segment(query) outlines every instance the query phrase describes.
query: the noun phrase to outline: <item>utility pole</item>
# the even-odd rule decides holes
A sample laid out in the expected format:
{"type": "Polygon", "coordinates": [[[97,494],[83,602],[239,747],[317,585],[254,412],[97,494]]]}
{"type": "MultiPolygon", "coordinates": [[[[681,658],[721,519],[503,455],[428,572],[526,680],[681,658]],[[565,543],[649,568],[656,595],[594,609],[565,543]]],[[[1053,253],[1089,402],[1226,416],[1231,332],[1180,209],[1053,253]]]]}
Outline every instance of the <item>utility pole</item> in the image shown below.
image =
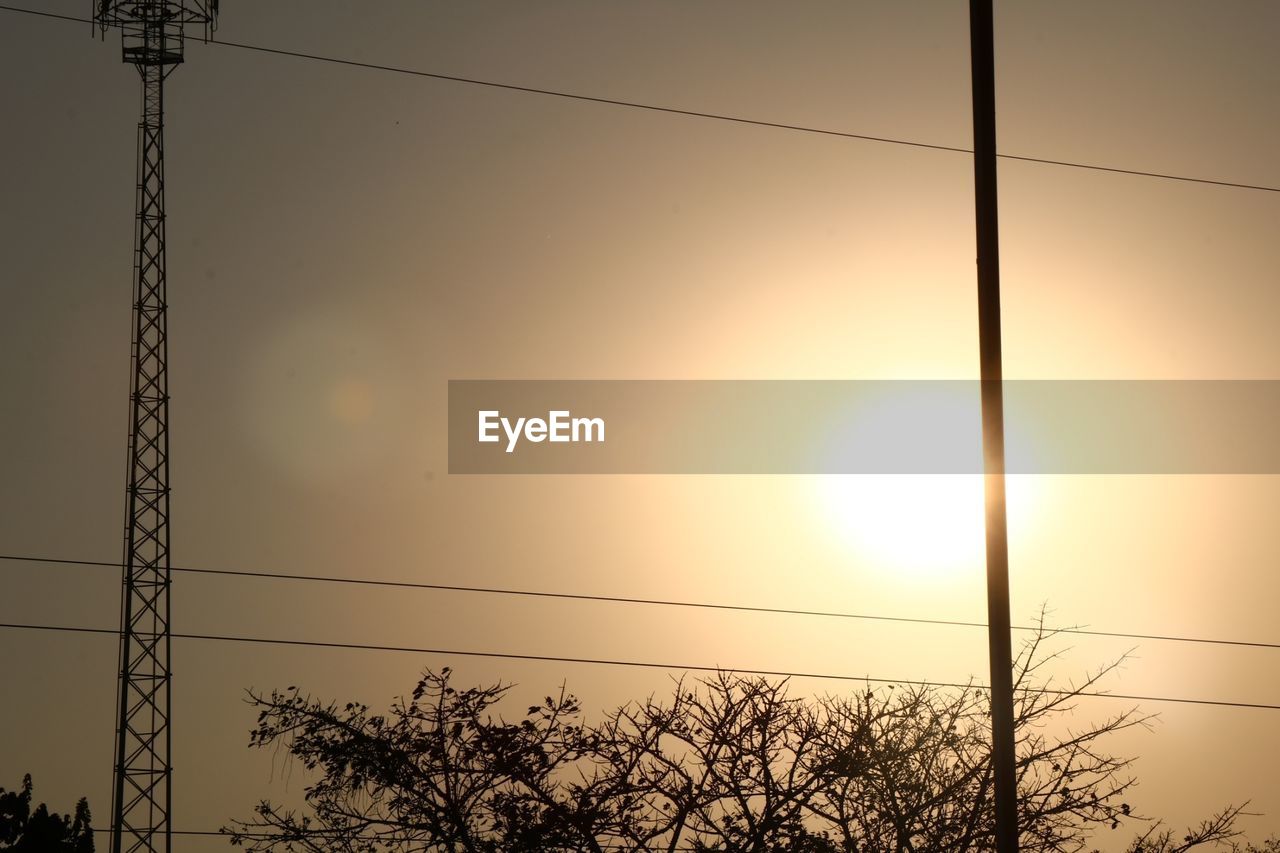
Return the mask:
{"type": "Polygon", "coordinates": [[[1007,527],[1001,334],[993,24],[992,0],[970,0],[970,20],[974,153],[981,396],[984,456],[986,549],[992,733],[996,850],[1000,853],[1017,853],[1019,841],[1017,804],[1007,527]]]}
{"type": "Polygon", "coordinates": [[[168,406],[163,135],[163,83],[168,74],[183,61],[186,30],[197,27],[205,40],[216,22],[218,0],[95,0],[93,7],[95,30],[104,35],[109,27],[122,30],[122,59],[137,68],[143,85],[138,135],[135,234],[131,404],[124,540],[117,717],[111,834],[111,851],[169,851],[172,837],[169,496],[168,406]]]}

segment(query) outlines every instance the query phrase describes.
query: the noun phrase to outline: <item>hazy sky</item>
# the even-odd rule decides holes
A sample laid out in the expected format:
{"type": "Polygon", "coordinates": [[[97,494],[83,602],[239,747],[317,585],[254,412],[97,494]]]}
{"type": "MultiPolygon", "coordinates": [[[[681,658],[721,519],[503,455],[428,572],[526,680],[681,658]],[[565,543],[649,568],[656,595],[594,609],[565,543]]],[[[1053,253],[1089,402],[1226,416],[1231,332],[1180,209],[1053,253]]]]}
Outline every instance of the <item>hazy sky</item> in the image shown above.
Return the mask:
{"type": "MultiPolygon", "coordinates": [[[[962,378],[977,376],[971,157],[967,155],[587,103],[195,43],[168,83],[166,141],[174,564],[983,621],[985,601],[974,498],[965,484],[794,477],[464,477],[447,475],[447,379],[962,378]]],[[[221,39],[592,96],[957,147],[971,145],[965,2],[657,2],[249,3],[223,3],[221,39]]],[[[95,42],[86,26],[0,11],[3,305],[0,315],[0,432],[8,448],[0,493],[0,554],[114,561],[120,553],[128,385],[137,72],[121,63],[117,34],[95,42]]],[[[1015,378],[1280,379],[1279,194],[1005,160],[1000,163],[1006,375],[1015,378]]],[[[1273,2],[1018,2],[996,3],[999,149],[1010,154],[1280,187],[1280,5],[1273,2]]],[[[982,630],[178,575],[172,591],[176,631],[951,681],[987,677],[982,630]]],[[[1057,622],[1110,630],[1277,642],[1280,480],[1264,476],[1057,476],[1012,484],[1012,615],[1023,624],[1047,601],[1057,622]]],[[[463,683],[506,679],[537,695],[564,681],[595,710],[663,688],[668,675],[656,670],[174,640],[175,829],[214,829],[266,797],[296,797],[304,776],[244,747],[254,717],[242,690],[301,684],[314,694],[384,706],[427,666],[452,665],[463,683]]],[[[117,644],[110,636],[0,630],[7,688],[0,730],[0,786],[33,772],[39,796],[62,810],[87,794],[100,825],[109,819],[117,644]]],[[[1280,712],[1147,702],[1162,724],[1113,745],[1139,755],[1135,809],[1181,823],[1251,798],[1250,834],[1280,831],[1280,712]]],[[[1124,693],[1280,704],[1280,651],[1147,641],[1109,688],[1124,693]]],[[[120,580],[115,569],[0,562],[0,621],[115,627],[120,580]]],[[[1126,641],[1077,638],[1057,673],[1065,680],[1124,652],[1126,641]]],[[[1125,707],[1100,698],[1079,703],[1081,720],[1125,707]]],[[[796,692],[848,689],[842,682],[797,679],[796,692]]],[[[26,5],[83,17],[87,2],[26,5]]]]}

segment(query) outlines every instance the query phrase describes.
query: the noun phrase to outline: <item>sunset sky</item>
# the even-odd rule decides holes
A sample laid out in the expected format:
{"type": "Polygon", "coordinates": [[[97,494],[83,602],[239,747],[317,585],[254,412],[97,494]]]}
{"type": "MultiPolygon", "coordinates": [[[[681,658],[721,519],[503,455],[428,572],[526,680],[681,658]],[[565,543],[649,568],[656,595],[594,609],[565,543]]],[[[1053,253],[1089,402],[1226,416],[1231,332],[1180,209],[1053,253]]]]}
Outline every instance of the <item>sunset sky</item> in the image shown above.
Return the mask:
{"type": "MultiPolygon", "coordinates": [[[[462,379],[973,379],[978,371],[971,155],[562,98],[195,42],[165,87],[173,565],[984,622],[980,484],[975,477],[663,476],[465,476],[448,472],[447,381],[462,379]]],[[[219,40],[673,109],[964,149],[971,146],[967,3],[719,0],[378,3],[223,2],[219,40]]],[[[117,561],[124,496],[138,73],[120,61],[119,34],[93,40],[89,25],[0,10],[3,305],[0,314],[1,555],[117,561]]],[[[1280,379],[1280,193],[1005,159],[999,163],[1005,376],[1018,379],[1280,379]]],[[[1268,1],[1003,2],[995,3],[998,145],[1003,154],[1280,188],[1280,4],[1268,1]]],[[[950,682],[987,678],[986,633],[974,628],[181,574],[173,580],[174,631],[950,682]]],[[[1053,623],[1105,631],[1280,643],[1280,478],[1269,475],[1014,477],[1010,487],[1012,617],[1023,626],[1047,603],[1053,623]]],[[[208,831],[249,814],[260,798],[296,799],[306,774],[246,745],[254,717],[243,690],[299,685],[314,695],[386,706],[426,667],[452,666],[460,683],[517,682],[516,696],[540,696],[566,681],[591,714],[667,687],[667,670],[174,639],[174,828],[208,831]]],[[[33,773],[37,797],[64,812],[86,794],[100,827],[109,820],[117,643],[110,635],[0,629],[7,692],[0,715],[0,787],[33,773]]],[[[1280,711],[1144,701],[1161,723],[1112,741],[1115,752],[1138,755],[1134,809],[1183,827],[1232,802],[1252,801],[1243,829],[1256,839],[1280,831],[1280,711]]],[[[1054,677],[1066,681],[1139,647],[1108,689],[1138,695],[1280,705],[1280,648],[1075,636],[1054,677]]],[[[117,628],[119,569],[0,560],[0,622],[117,628]]],[[[1078,703],[1078,723],[1134,704],[1092,698],[1078,703]]],[[[796,694],[856,689],[852,682],[795,678],[796,694]]],[[[15,3],[84,18],[88,2],[15,3]]],[[[1100,835],[1097,846],[1117,850],[1133,830],[1100,835]]],[[[182,850],[221,848],[220,839],[186,838],[182,850]]]]}

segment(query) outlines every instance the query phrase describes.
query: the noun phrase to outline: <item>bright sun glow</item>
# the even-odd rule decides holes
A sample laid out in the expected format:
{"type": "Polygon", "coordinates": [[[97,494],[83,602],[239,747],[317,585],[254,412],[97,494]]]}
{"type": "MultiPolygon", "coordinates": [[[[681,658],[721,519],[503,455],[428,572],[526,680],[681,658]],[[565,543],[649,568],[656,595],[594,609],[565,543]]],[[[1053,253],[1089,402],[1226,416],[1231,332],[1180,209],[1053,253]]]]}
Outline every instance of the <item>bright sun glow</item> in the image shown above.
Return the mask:
{"type": "MultiPolygon", "coordinates": [[[[930,581],[981,571],[985,558],[984,479],[982,475],[981,422],[977,383],[886,383],[882,394],[862,400],[832,434],[830,454],[833,459],[857,459],[888,468],[884,473],[829,475],[820,478],[816,489],[819,511],[838,540],[869,567],[930,581]]],[[[1007,510],[1011,545],[1023,537],[1033,516],[1037,476],[1018,475],[1007,477],[1007,510]]],[[[1006,420],[1008,446],[1026,457],[1026,432],[1016,420],[1006,420]]]]}
{"type": "MultiPolygon", "coordinates": [[[[932,579],[968,571],[981,571],[985,556],[983,476],[979,475],[854,475],[821,477],[817,483],[821,511],[840,541],[870,565],[910,576],[932,579]]],[[[1016,539],[1025,534],[1036,503],[1036,477],[1011,475],[1006,482],[1010,538],[1016,539]]]]}

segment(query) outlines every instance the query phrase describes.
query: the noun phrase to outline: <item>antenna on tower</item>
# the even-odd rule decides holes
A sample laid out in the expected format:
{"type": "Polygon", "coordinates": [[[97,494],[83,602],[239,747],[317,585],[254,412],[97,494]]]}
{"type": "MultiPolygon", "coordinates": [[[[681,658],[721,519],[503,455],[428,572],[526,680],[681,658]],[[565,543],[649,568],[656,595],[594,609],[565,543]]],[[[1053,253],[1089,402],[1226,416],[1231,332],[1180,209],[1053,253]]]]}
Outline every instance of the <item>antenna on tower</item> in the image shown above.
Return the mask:
{"type": "Polygon", "coordinates": [[[170,72],[183,61],[185,40],[190,29],[206,41],[216,25],[218,0],[93,0],[93,23],[101,36],[111,28],[122,30],[122,60],[137,67],[142,83],[141,119],[139,123],[134,258],[132,366],[121,611],[119,671],[111,841],[111,852],[170,850],[172,834],[169,494],[168,408],[163,135],[163,82],[170,72]]]}

